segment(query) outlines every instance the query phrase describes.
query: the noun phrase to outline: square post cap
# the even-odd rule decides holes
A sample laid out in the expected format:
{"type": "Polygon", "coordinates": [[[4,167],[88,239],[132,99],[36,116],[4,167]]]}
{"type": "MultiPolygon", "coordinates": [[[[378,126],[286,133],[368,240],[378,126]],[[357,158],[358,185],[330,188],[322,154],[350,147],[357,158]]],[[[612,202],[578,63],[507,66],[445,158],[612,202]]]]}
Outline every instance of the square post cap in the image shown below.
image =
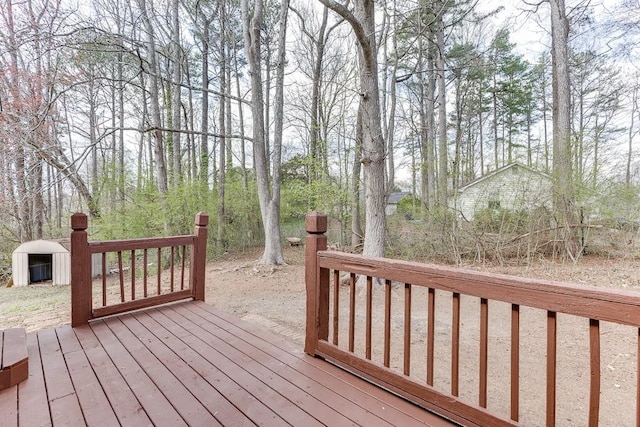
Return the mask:
{"type": "Polygon", "coordinates": [[[86,214],[82,213],[74,213],[71,217],[71,228],[74,230],[86,230],[88,227],[88,218],[86,214]]]}
{"type": "Polygon", "coordinates": [[[317,211],[313,211],[306,215],[305,222],[305,226],[307,233],[316,234],[324,234],[327,230],[327,215],[321,213],[317,211]]]}

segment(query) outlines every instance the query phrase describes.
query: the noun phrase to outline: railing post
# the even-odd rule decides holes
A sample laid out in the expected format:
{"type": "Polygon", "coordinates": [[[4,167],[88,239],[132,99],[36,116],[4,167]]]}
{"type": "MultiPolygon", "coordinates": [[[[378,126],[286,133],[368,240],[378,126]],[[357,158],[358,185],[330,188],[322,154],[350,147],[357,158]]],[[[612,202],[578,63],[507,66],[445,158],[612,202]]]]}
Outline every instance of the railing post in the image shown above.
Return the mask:
{"type": "Polygon", "coordinates": [[[195,241],[191,257],[191,287],[194,300],[205,301],[205,279],[206,261],[207,249],[206,251],[208,228],[208,214],[201,212],[195,215],[195,230],[194,228],[195,241]]]}
{"type": "Polygon", "coordinates": [[[311,355],[316,355],[318,339],[327,339],[328,335],[329,307],[329,271],[325,269],[319,270],[316,253],[327,249],[327,238],[324,234],[327,230],[327,216],[319,212],[315,211],[306,215],[305,223],[307,234],[305,242],[305,280],[307,301],[306,306],[306,327],[305,352],[311,355]]]}
{"type": "Polygon", "coordinates": [[[88,220],[87,215],[80,213],[76,213],[71,216],[71,226],[72,230],[71,237],[71,324],[73,327],[87,324],[92,317],[92,293],[91,270],[91,255],[89,251],[87,235],[88,220]]]}

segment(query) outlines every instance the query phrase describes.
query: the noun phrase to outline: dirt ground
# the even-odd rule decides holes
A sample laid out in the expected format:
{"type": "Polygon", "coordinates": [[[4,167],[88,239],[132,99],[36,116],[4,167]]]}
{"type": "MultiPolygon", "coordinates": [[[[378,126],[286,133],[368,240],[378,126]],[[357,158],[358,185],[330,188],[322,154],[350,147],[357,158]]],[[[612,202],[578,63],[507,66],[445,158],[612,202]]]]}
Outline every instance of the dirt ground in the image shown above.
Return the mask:
{"type": "MultiPolygon", "coordinates": [[[[286,266],[268,267],[254,264],[261,253],[260,249],[230,254],[208,264],[206,299],[208,303],[248,321],[267,327],[302,347],[304,340],[305,301],[304,276],[304,247],[285,247],[286,266]]],[[[635,425],[637,329],[602,325],[602,397],[600,425],[609,426],[635,425]]],[[[558,371],[569,373],[558,378],[557,426],[586,426],[589,382],[588,321],[559,316],[558,371]]],[[[640,259],[610,259],[583,257],[578,264],[541,261],[532,266],[510,266],[472,265],[467,268],[531,277],[587,284],[601,287],[629,289],[636,293],[640,291],[640,259]]],[[[70,323],[69,288],[44,285],[17,288],[0,288],[0,328],[18,326],[32,330],[70,323]]],[[[521,373],[523,377],[521,388],[521,422],[525,425],[544,425],[546,314],[540,310],[524,309],[521,315],[521,373]]],[[[490,305],[490,325],[489,408],[508,417],[509,351],[509,305],[498,303],[490,305]]],[[[470,401],[477,401],[478,306],[477,300],[462,298],[461,362],[461,396],[470,401]]],[[[450,295],[437,296],[436,349],[435,387],[447,392],[450,357],[450,295]]],[[[411,376],[420,380],[424,378],[424,346],[426,311],[426,297],[417,290],[413,294],[412,355],[411,376]]],[[[403,321],[400,316],[392,319],[392,336],[393,368],[401,370],[403,321]]],[[[402,307],[404,299],[404,289],[393,287],[392,306],[402,307]]],[[[374,312],[381,313],[383,294],[382,290],[375,290],[374,312]]],[[[348,300],[348,287],[343,287],[340,297],[344,305],[348,300]]],[[[341,345],[346,341],[346,320],[340,330],[341,345]]],[[[360,334],[356,340],[357,352],[363,345],[363,338],[360,334]]],[[[363,307],[357,306],[357,319],[363,318],[363,307]]],[[[380,353],[374,350],[373,360],[381,361],[380,353]]],[[[382,336],[374,336],[374,344],[382,342],[382,336]]],[[[374,314],[374,323],[380,321],[382,314],[374,314]]]]}

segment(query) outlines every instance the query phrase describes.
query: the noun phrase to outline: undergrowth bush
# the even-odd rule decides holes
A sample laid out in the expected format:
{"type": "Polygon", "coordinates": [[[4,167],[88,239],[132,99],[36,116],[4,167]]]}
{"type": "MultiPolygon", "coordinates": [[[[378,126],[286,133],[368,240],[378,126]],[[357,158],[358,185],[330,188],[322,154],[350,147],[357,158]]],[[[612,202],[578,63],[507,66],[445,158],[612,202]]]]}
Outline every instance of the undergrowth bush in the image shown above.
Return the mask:
{"type": "Polygon", "coordinates": [[[554,240],[551,224],[552,216],[543,208],[531,211],[521,210],[513,211],[505,209],[488,209],[478,212],[471,222],[457,216],[452,209],[442,209],[431,211],[423,210],[411,220],[400,212],[388,218],[388,243],[387,247],[389,256],[418,261],[434,261],[458,264],[465,262],[483,262],[489,260],[502,262],[508,259],[527,262],[539,256],[543,256],[548,250],[548,244],[554,240]]]}
{"type": "Polygon", "coordinates": [[[475,213],[473,224],[475,229],[480,232],[499,233],[521,233],[530,228],[530,213],[526,210],[511,210],[503,208],[487,208],[475,213]]]}

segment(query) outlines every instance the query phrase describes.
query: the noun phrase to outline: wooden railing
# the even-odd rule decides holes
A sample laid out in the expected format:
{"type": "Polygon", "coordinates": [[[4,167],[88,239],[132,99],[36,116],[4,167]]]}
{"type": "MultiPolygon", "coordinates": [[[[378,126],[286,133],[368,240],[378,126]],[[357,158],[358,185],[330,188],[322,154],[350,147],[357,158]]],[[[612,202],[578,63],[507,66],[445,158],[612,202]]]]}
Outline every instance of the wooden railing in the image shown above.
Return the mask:
{"type": "Polygon", "coordinates": [[[326,250],[327,216],[314,212],[307,216],[306,260],[307,316],[305,352],[329,360],[428,409],[463,425],[491,426],[514,425],[599,425],[640,425],[639,394],[640,390],[638,338],[640,334],[640,297],[636,294],[584,286],[470,271],[441,266],[370,257],[326,250]],[[601,337],[605,337],[606,353],[601,347],[601,337]],[[603,415],[601,405],[607,403],[607,414],[603,415]]]}
{"type": "Polygon", "coordinates": [[[80,213],[71,216],[71,271],[72,327],[86,324],[89,320],[101,317],[189,298],[204,301],[205,295],[205,270],[208,215],[201,212],[195,216],[195,230],[193,235],[152,238],[89,242],[86,231],[88,223],[87,215],[80,213]]]}

